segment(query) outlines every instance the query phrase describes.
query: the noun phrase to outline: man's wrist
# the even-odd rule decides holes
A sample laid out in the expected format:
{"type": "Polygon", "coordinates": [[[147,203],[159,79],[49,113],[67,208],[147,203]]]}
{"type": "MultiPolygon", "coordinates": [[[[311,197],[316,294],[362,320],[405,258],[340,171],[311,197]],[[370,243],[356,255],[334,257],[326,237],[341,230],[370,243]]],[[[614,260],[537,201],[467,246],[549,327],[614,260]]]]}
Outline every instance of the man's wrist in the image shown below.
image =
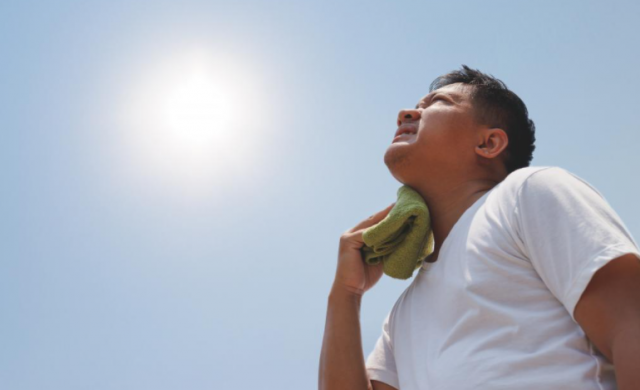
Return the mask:
{"type": "Polygon", "coordinates": [[[351,290],[345,287],[338,285],[334,284],[331,289],[329,296],[329,301],[350,301],[360,303],[362,299],[363,294],[351,290]]]}

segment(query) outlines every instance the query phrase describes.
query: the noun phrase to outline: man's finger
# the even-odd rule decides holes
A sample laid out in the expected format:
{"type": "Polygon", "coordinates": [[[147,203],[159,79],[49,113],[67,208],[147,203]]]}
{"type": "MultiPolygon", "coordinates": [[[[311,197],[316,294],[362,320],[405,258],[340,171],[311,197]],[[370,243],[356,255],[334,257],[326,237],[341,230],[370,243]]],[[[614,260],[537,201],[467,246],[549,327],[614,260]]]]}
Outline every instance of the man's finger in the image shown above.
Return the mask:
{"type": "Polygon", "coordinates": [[[344,244],[340,246],[345,248],[343,249],[350,249],[352,248],[359,249],[363,246],[364,242],[362,237],[364,230],[360,230],[353,232],[349,232],[343,235],[342,237],[344,244]]]}
{"type": "Polygon", "coordinates": [[[354,232],[358,230],[367,228],[376,224],[385,218],[389,212],[395,204],[395,201],[385,209],[380,211],[366,219],[361,222],[353,228],[349,230],[350,233],[354,232]]]}

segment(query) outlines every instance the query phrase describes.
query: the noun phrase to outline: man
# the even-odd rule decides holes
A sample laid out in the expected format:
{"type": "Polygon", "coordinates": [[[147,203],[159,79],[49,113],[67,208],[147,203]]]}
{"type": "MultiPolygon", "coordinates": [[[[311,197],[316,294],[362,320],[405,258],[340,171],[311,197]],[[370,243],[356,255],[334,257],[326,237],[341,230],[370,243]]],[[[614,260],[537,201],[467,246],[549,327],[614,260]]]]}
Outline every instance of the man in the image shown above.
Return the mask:
{"type": "Polygon", "coordinates": [[[382,334],[365,363],[359,327],[359,306],[364,293],[374,286],[382,274],[382,264],[368,266],[361,259],[362,232],[385,218],[393,204],[341,235],[336,275],[329,297],[325,332],[320,360],[319,389],[379,390],[552,389],[640,389],[640,250],[621,220],[598,191],[582,179],[559,167],[529,167],[534,148],[535,128],[522,101],[499,80],[463,65],[462,69],[437,78],[415,108],[399,111],[397,133],[385,155],[385,163],[396,180],[419,191],[430,209],[436,250],[425,262],[383,322],[382,334]]]}

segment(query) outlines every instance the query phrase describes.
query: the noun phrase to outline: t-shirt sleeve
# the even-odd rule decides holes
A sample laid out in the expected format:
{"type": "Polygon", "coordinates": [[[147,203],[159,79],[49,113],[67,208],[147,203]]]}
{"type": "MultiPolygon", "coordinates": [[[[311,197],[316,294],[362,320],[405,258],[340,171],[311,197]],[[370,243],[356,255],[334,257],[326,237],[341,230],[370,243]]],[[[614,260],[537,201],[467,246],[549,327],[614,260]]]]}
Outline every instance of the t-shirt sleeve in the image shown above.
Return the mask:
{"type": "Polygon", "coordinates": [[[383,321],[382,332],[375,345],[374,349],[369,355],[366,361],[366,368],[370,380],[376,380],[382,382],[399,389],[399,383],[390,335],[389,324],[391,313],[389,313],[383,321]]]}
{"type": "Polygon", "coordinates": [[[551,167],[536,172],[527,178],[518,192],[515,211],[516,225],[525,253],[545,284],[555,296],[566,308],[575,322],[574,313],[575,307],[595,272],[612,260],[628,253],[635,254],[640,262],[640,253],[638,246],[620,218],[599,192],[587,182],[575,175],[559,167],[551,167]]]}

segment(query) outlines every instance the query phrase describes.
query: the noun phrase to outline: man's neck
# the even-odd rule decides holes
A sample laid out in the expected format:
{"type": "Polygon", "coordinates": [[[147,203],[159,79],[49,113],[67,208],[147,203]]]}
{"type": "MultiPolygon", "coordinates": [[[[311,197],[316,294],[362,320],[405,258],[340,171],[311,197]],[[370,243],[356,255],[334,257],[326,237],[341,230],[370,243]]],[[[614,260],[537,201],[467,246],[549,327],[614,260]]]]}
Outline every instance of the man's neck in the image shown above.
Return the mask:
{"type": "Polygon", "coordinates": [[[424,199],[429,209],[435,244],[435,252],[429,261],[435,261],[443,242],[449,234],[455,224],[466,210],[470,207],[480,198],[499,183],[493,180],[477,179],[479,180],[468,180],[461,182],[438,182],[437,186],[430,182],[425,181],[423,185],[412,186],[424,199]]]}

